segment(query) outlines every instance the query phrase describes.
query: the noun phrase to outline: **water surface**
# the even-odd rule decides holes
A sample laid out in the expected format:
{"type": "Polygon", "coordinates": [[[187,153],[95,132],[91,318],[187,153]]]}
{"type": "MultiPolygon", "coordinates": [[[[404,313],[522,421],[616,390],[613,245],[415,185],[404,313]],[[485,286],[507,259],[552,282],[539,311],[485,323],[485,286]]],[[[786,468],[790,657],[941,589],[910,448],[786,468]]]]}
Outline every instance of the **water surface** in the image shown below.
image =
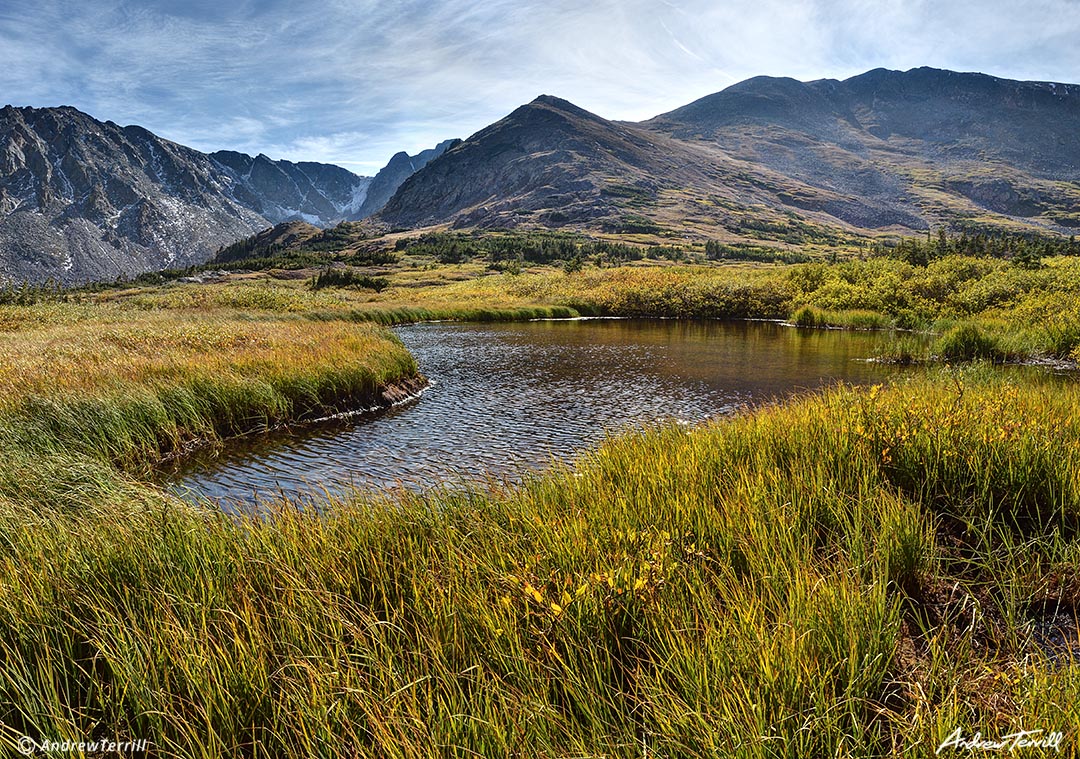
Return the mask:
{"type": "Polygon", "coordinates": [[[439,482],[488,477],[512,479],[525,468],[539,468],[600,442],[607,433],[670,419],[694,425],[748,404],[786,396],[839,380],[854,383],[877,382],[898,369],[868,362],[883,338],[872,333],[796,329],[765,322],[597,319],[497,324],[427,323],[396,329],[432,384],[418,399],[394,409],[233,442],[220,455],[189,460],[171,478],[170,487],[188,495],[222,500],[226,506],[278,494],[302,498],[313,491],[342,492],[352,486],[383,488],[417,488],[439,482]]]}

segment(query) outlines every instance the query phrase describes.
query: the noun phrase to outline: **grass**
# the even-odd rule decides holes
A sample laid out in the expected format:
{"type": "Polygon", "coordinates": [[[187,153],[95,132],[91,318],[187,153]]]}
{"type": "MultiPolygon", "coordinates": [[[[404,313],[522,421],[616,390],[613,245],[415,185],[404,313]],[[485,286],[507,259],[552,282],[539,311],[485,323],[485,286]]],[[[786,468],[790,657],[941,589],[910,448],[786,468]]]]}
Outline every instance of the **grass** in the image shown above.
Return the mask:
{"type": "MultiPolygon", "coordinates": [[[[396,338],[372,325],[304,320],[255,320],[240,314],[184,312],[131,313],[116,309],[56,305],[30,312],[32,317],[0,335],[0,448],[45,455],[58,453],[98,457],[129,472],[144,474],[159,458],[194,444],[214,444],[229,436],[263,430],[285,422],[295,422],[376,400],[383,387],[416,375],[416,363],[396,338]]],[[[23,490],[10,466],[0,493],[23,490]]]]}
{"type": "MultiPolygon", "coordinates": [[[[534,266],[516,273],[499,272],[476,263],[436,265],[412,259],[394,266],[350,269],[353,276],[379,282],[379,292],[354,287],[311,290],[308,281],[317,269],[290,280],[278,272],[238,275],[217,284],[134,287],[73,296],[91,302],[140,311],[239,310],[261,315],[292,315],[323,320],[375,321],[386,325],[428,319],[499,320],[595,315],[694,318],[742,318],[794,320],[803,325],[853,329],[914,330],[942,335],[963,322],[1000,341],[998,353],[1010,359],[1047,358],[1075,360],[1080,343],[1080,260],[1073,257],[1046,258],[1041,269],[1026,269],[1001,260],[950,255],[921,267],[887,256],[827,263],[780,265],[746,263],[695,265],[649,260],[616,267],[585,266],[579,271],[565,272],[562,267],[534,266]]],[[[922,360],[941,356],[930,350],[922,360]]]]}
{"type": "Polygon", "coordinates": [[[936,350],[937,354],[946,360],[954,361],[993,360],[1000,361],[1005,359],[1007,355],[998,340],[972,323],[962,323],[951,328],[941,336],[937,343],[936,350]]]}
{"type": "Polygon", "coordinates": [[[1077,263],[1064,258],[1032,271],[981,259],[946,258],[921,268],[890,259],[778,267],[645,265],[489,274],[477,264],[379,271],[390,283],[382,292],[310,287],[310,276],[239,275],[213,284],[121,288],[0,309],[0,742],[12,747],[22,734],[45,739],[148,738],[155,756],[549,756],[928,756],[955,729],[997,737],[1020,729],[1071,730],[1080,722],[1080,390],[1073,384],[1000,373],[985,365],[927,371],[888,388],[837,388],[690,430],[672,426],[616,437],[570,466],[531,476],[518,486],[478,483],[471,490],[327,499],[315,511],[287,502],[266,503],[260,515],[232,516],[180,502],[147,482],[156,461],[187,448],[369,402],[385,385],[416,376],[413,359],[380,324],[440,318],[487,320],[594,314],[790,318],[806,326],[919,327],[938,337],[898,334],[896,359],[1075,356],[1080,338],[1077,263]]]}
{"type": "Polygon", "coordinates": [[[795,312],[791,319],[792,323],[800,327],[827,327],[860,330],[885,330],[893,328],[894,324],[886,315],[877,312],[864,310],[830,311],[825,311],[809,306],[804,306],[795,312]]]}
{"type": "Polygon", "coordinates": [[[440,755],[601,756],[726,756],[927,755],[955,728],[997,736],[1018,729],[1069,729],[1080,721],[1080,670],[1076,642],[1080,501],[1080,391],[1073,386],[1013,381],[977,370],[941,372],[889,388],[834,390],[694,430],[667,427],[611,440],[575,467],[529,478],[522,486],[335,501],[320,516],[280,502],[260,518],[232,517],[171,502],[158,492],[88,465],[65,476],[91,496],[77,507],[5,501],[0,512],[5,557],[0,566],[0,717],[11,739],[24,733],[59,739],[111,734],[149,738],[160,756],[343,755],[409,757],[440,755]],[[1068,646],[1040,645],[1049,619],[1068,646]]]}

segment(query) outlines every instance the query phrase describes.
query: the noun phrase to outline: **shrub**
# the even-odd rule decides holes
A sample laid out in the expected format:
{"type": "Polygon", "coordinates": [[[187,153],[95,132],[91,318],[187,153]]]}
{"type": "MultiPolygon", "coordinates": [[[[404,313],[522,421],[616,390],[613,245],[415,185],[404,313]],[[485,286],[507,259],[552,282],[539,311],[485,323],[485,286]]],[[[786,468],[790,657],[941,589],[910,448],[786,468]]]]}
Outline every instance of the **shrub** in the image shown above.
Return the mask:
{"type": "Polygon", "coordinates": [[[379,293],[389,285],[389,280],[382,277],[375,277],[359,274],[355,270],[347,268],[337,268],[327,267],[320,271],[318,275],[312,280],[311,289],[316,291],[328,287],[353,287],[371,289],[379,293]]]}

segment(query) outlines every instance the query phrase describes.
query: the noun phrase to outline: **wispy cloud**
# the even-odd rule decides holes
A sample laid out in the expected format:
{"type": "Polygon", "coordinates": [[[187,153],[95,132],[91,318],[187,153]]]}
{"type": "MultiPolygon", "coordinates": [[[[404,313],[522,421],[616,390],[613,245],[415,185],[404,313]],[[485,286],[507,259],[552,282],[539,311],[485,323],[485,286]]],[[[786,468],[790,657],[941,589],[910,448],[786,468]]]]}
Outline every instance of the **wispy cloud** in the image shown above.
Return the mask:
{"type": "Polygon", "coordinates": [[[42,0],[32,5],[0,7],[0,93],[18,105],[73,104],[102,119],[141,124],[165,137],[206,150],[226,148],[299,160],[323,160],[373,170],[400,148],[414,152],[451,136],[467,136],[542,92],[559,95],[611,118],[644,119],[756,74],[784,75],[804,79],[849,76],[877,66],[900,68],[928,65],[1034,79],[1080,81],[1080,0],[1037,0],[1018,5],[997,0],[942,2],[915,0],[602,0],[585,4],[572,0],[312,0],[301,7],[285,0],[99,0],[93,3],[42,0]]]}

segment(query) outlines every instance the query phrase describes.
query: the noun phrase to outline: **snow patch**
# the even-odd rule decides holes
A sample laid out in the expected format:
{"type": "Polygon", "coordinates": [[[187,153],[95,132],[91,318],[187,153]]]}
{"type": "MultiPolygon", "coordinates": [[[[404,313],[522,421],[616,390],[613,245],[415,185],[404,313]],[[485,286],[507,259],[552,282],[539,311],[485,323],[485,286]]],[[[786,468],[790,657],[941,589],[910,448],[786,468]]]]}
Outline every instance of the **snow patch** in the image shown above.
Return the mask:
{"type": "Polygon", "coordinates": [[[54,176],[58,178],[62,184],[61,197],[75,201],[75,192],[73,186],[60,166],[62,160],[62,156],[58,156],[52,163],[54,176]]]}
{"type": "Polygon", "coordinates": [[[362,207],[367,197],[372,180],[371,178],[363,177],[359,183],[354,185],[351,197],[347,203],[337,208],[339,213],[351,215],[357,213],[362,207]]]}
{"type": "Polygon", "coordinates": [[[285,209],[279,209],[281,217],[286,220],[291,219],[299,219],[315,226],[321,226],[326,223],[317,215],[305,213],[297,209],[283,208],[285,209]]]}

